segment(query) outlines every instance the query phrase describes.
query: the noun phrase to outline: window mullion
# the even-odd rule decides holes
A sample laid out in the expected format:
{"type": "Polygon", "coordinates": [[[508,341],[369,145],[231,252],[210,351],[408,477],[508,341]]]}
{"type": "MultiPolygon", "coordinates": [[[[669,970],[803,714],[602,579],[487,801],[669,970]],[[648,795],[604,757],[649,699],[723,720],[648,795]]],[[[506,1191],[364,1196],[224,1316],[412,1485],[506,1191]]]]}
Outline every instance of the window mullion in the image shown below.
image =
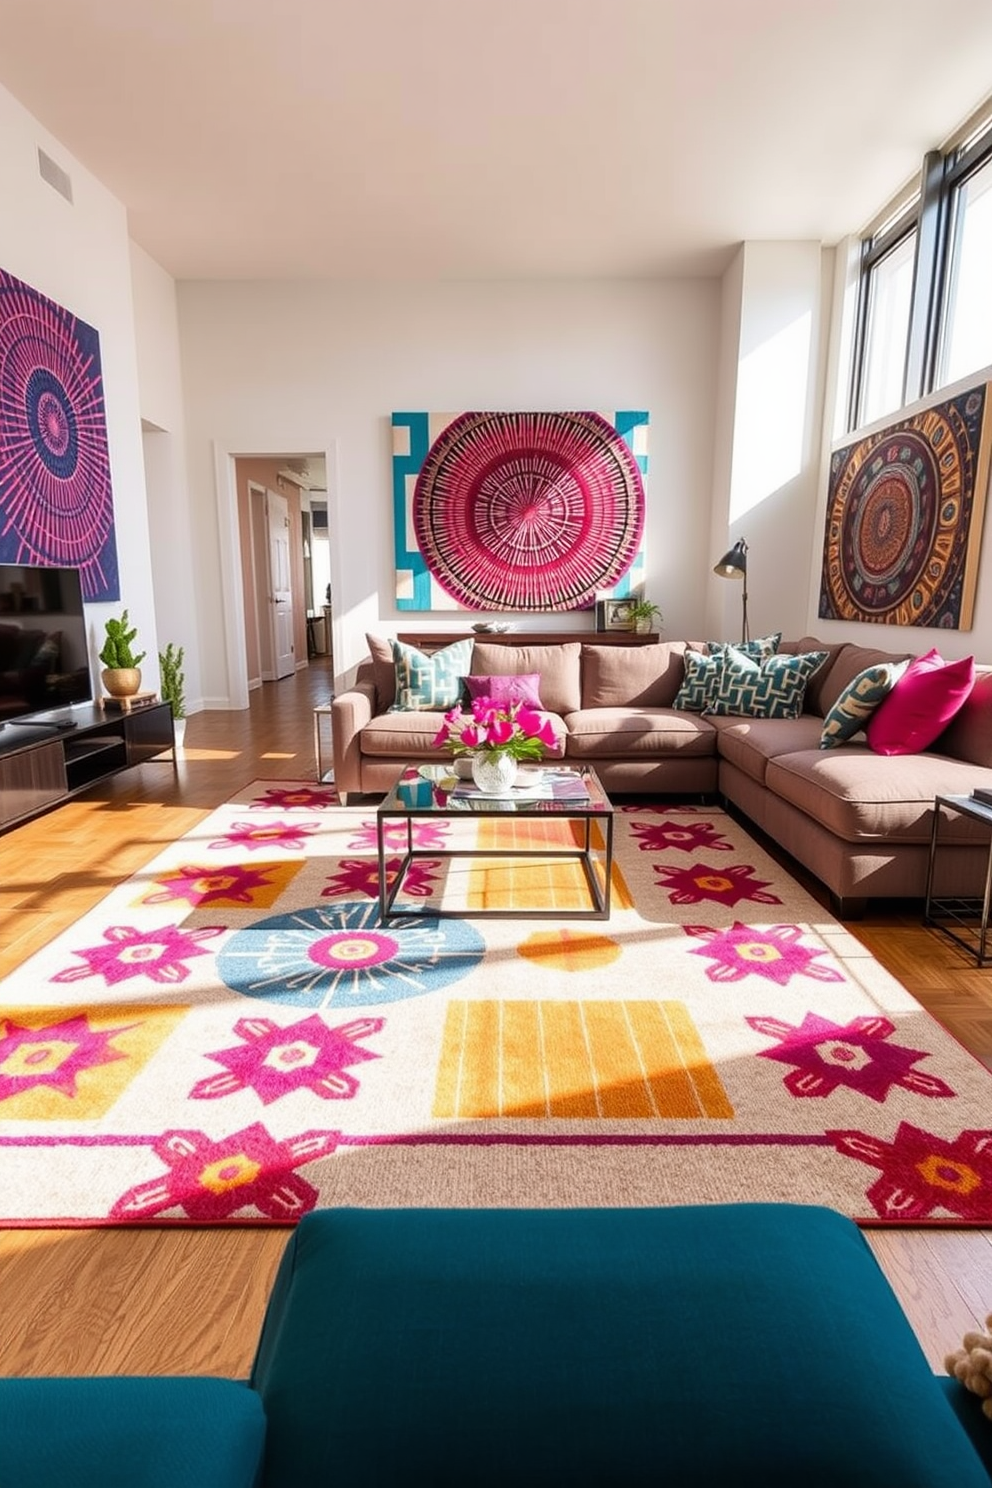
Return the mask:
{"type": "Polygon", "coordinates": [[[943,244],[943,223],[946,212],[945,157],[938,151],[930,151],[924,158],[921,195],[918,219],[907,353],[903,389],[903,405],[923,396],[933,388],[937,353],[939,270],[943,244]]]}

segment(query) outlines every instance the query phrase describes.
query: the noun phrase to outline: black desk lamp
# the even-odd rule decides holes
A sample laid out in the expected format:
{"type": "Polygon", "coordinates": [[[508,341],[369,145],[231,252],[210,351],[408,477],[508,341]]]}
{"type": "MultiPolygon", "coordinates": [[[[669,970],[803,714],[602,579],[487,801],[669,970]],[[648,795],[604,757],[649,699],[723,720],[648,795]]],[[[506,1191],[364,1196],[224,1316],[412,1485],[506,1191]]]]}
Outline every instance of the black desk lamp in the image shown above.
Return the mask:
{"type": "Polygon", "coordinates": [[[747,606],[747,560],[748,544],[740,538],[729,551],[714,566],[714,573],[724,578],[739,579],[743,580],[742,603],[742,642],[750,640],[747,606]]]}

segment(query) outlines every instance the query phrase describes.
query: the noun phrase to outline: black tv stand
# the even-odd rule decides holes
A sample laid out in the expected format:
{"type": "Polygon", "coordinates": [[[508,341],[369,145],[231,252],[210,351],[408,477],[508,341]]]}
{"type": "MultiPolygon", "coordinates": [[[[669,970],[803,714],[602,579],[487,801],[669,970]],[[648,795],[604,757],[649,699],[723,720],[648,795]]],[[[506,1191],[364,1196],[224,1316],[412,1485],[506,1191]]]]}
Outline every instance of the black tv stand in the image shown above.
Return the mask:
{"type": "Polygon", "coordinates": [[[45,729],[52,729],[60,732],[74,729],[78,727],[76,720],[47,720],[32,717],[6,720],[9,726],[39,727],[45,729]]]}
{"type": "Polygon", "coordinates": [[[177,768],[171,703],[164,702],[144,705],[126,712],[96,704],[75,706],[71,720],[51,714],[7,721],[23,727],[0,731],[0,831],[31,818],[127,768],[166,755],[177,768]]]}

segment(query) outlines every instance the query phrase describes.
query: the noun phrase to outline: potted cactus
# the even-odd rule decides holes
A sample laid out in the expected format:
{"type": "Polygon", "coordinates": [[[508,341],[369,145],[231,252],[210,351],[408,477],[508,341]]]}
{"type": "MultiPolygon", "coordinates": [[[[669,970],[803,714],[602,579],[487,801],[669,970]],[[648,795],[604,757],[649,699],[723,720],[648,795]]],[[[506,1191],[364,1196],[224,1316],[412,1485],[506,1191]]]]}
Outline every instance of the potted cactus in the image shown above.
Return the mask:
{"type": "Polygon", "coordinates": [[[162,699],[171,704],[176,745],[182,746],[185,731],[186,711],[184,689],[185,680],[183,668],[184,656],[184,648],[169,642],[164,652],[160,652],[158,657],[160,670],[162,699]]]}
{"type": "Polygon", "coordinates": [[[135,654],[132,648],[138,631],[129,627],[128,612],[125,608],[120,618],[107,619],[105,642],[99,654],[104,666],[101,676],[105,688],[112,697],[121,698],[132,697],[139,691],[141,683],[140,663],[146,655],[145,651],[135,654]]]}

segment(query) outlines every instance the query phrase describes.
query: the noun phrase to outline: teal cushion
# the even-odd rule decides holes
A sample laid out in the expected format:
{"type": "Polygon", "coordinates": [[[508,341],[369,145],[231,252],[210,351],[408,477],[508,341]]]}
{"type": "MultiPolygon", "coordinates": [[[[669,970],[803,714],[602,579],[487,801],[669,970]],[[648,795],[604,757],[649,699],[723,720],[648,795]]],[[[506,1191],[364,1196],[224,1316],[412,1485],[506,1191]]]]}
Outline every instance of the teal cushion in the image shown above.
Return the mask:
{"type": "Polygon", "coordinates": [[[429,655],[416,648],[395,640],[390,641],[395,667],[395,699],[389,711],[447,710],[459,702],[463,692],[464,678],[470,671],[474,641],[468,637],[429,655]]]}
{"type": "Polygon", "coordinates": [[[867,1245],[851,1221],[818,1206],[743,1204],[656,1209],[322,1210],[305,1215],[289,1243],[268,1309],[253,1374],[268,1416],[265,1488],[298,1488],[304,1484],[431,1484],[433,1488],[546,1488],[550,1485],[753,1485],[765,1488],[989,1488],[987,1477],[867,1245]]]}
{"type": "Polygon", "coordinates": [[[766,636],[739,642],[707,642],[708,653],[712,656],[722,655],[731,647],[754,660],[763,660],[777,652],[782,638],[782,632],[775,632],[766,636]]]}
{"type": "Polygon", "coordinates": [[[717,683],[706,710],[709,714],[770,718],[796,718],[802,713],[806,682],[829,655],[825,650],[794,655],[773,655],[761,661],[754,660],[731,646],[724,656],[717,683]]]}
{"type": "Polygon", "coordinates": [[[907,668],[908,662],[881,663],[867,667],[853,678],[837,699],[825,717],[819,748],[824,749],[837,747],[862,729],[879,705],[894,687],[907,668]]]}
{"type": "Polygon", "coordinates": [[[0,1378],[0,1485],[22,1488],[252,1488],[259,1483],[266,1427],[260,1398],[244,1384],[221,1379],[162,1377],[0,1378]]]}
{"type": "Polygon", "coordinates": [[[684,657],[685,676],[672,704],[675,709],[702,713],[707,709],[716,687],[723,664],[721,656],[711,657],[691,649],[686,650],[684,657]]]}
{"type": "Polygon", "coordinates": [[[937,1381],[982,1461],[988,1474],[992,1478],[992,1420],[983,1413],[981,1399],[969,1391],[955,1378],[940,1376],[937,1381]]]}

